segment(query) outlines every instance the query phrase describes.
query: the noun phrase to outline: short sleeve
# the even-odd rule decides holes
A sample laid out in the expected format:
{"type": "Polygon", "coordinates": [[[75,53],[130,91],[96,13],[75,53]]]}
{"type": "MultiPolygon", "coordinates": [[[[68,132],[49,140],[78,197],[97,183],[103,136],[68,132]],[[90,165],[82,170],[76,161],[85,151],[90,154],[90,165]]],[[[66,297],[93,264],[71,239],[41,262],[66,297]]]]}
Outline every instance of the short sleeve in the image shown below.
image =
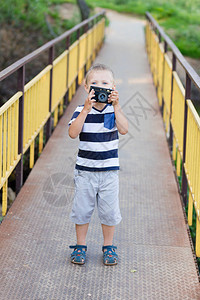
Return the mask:
{"type": "Polygon", "coordinates": [[[82,110],[84,106],[78,106],[74,112],[71,119],[68,124],[68,126],[70,126],[74,120],[75,120],[82,110]]]}

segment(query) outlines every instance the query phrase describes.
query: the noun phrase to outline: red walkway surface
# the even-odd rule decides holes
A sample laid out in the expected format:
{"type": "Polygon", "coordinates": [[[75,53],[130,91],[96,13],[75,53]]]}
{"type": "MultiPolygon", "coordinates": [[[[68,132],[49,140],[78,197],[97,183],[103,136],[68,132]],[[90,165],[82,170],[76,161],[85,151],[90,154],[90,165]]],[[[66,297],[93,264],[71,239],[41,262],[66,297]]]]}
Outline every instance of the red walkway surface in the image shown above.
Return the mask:
{"type": "Polygon", "coordinates": [[[36,300],[87,299],[121,300],[134,299],[165,299],[200,299],[199,282],[184,218],[180,199],[165,136],[164,130],[145,50],[144,33],[144,21],[122,16],[109,12],[111,22],[104,45],[96,61],[108,64],[114,71],[123,109],[129,121],[129,134],[120,137],[120,204],[123,221],[116,228],[114,244],[118,246],[119,264],[113,267],[105,267],[102,262],[102,236],[100,224],[96,212],[89,227],[87,242],[88,248],[86,264],[81,267],[70,263],[70,250],[67,246],[75,243],[75,233],[74,226],[69,220],[74,188],[73,181],[73,170],[79,141],[70,139],[67,134],[67,124],[76,106],[84,101],[86,95],[80,87],[41,155],[4,221],[0,227],[0,283],[0,300],[11,300],[32,299],[36,300]]]}

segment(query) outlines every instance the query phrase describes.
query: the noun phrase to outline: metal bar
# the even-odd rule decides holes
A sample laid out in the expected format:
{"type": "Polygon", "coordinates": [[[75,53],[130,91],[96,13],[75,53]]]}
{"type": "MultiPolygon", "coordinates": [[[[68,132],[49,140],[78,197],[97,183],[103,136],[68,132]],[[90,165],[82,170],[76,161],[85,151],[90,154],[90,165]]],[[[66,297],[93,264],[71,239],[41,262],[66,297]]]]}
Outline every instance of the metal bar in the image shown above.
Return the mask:
{"type": "Polygon", "coordinates": [[[20,190],[23,184],[23,137],[24,117],[24,95],[25,75],[25,65],[23,65],[18,71],[18,91],[19,89],[22,93],[22,95],[20,99],[19,100],[19,123],[18,142],[18,154],[21,154],[21,157],[19,162],[16,168],[16,192],[17,194],[20,190]]]}
{"type": "Polygon", "coordinates": [[[173,52],[172,63],[172,70],[171,85],[171,93],[170,108],[170,114],[169,119],[170,117],[169,121],[170,119],[170,131],[169,142],[170,150],[172,150],[173,138],[173,133],[171,121],[172,109],[172,103],[173,87],[173,71],[177,70],[176,69],[176,57],[173,52]]]}
{"type": "Polygon", "coordinates": [[[24,65],[31,61],[37,57],[42,53],[52,47],[56,44],[60,42],[64,39],[65,39],[73,33],[87,24],[99,16],[103,16],[102,17],[105,15],[105,11],[103,11],[99,13],[82,22],[71,29],[67,31],[58,37],[48,42],[39,48],[29,54],[11,65],[2,71],[0,73],[0,81],[4,79],[19,69],[24,65]]]}
{"type": "MultiPolygon", "coordinates": [[[[86,39],[86,62],[84,68],[84,78],[86,74],[87,57],[87,53],[88,43],[88,36],[86,39]]],[[[87,32],[89,28],[88,24],[87,23],[84,27],[84,33],[86,33],[87,32]]]]}
{"type": "MultiPolygon", "coordinates": [[[[54,46],[52,46],[49,50],[49,64],[53,66],[52,67],[50,71],[50,82],[49,99],[49,112],[51,113],[52,103],[52,91],[53,71],[53,67],[54,51],[54,46]]],[[[50,115],[50,116],[47,122],[46,131],[46,140],[47,142],[51,134],[51,114],[50,115]]]]}
{"type": "Polygon", "coordinates": [[[161,34],[158,32],[159,43],[161,43],[162,39],[161,38],[161,34]]]}
{"type": "MultiPolygon", "coordinates": [[[[76,85],[76,90],[78,87],[78,80],[79,66],[79,53],[80,53],[79,49],[80,47],[78,43],[77,59],[77,70],[76,85]]],[[[77,42],[79,40],[80,36],[80,29],[78,29],[77,32],[77,42]]]]}
{"type": "MultiPolygon", "coordinates": [[[[64,102],[66,106],[68,102],[68,97],[69,93],[68,89],[68,85],[69,69],[69,53],[68,51],[67,58],[67,77],[66,75],[67,79],[66,83],[67,91],[67,92],[64,98],[64,102]]],[[[70,35],[68,35],[66,39],[66,50],[69,50],[70,44],[70,35]]]]}
{"type": "MultiPolygon", "coordinates": [[[[168,49],[168,46],[166,42],[164,42],[164,53],[167,53],[168,49]]],[[[164,100],[162,95],[162,102],[161,111],[163,117],[164,104],[164,100]]],[[[163,87],[164,85],[164,78],[163,80],[163,87]]],[[[163,71],[164,73],[164,68],[163,71]]]]}
{"type": "Polygon", "coordinates": [[[191,79],[198,89],[200,89],[200,78],[193,68],[191,66],[186,60],[183,56],[179,50],[168,36],[151,15],[149,12],[146,12],[146,16],[147,18],[154,28],[157,28],[160,34],[163,38],[165,42],[172,51],[178,60],[181,65],[185,70],[188,75],[189,78],[191,79]]]}
{"type": "Polygon", "coordinates": [[[184,124],[183,143],[183,151],[182,170],[182,179],[181,192],[183,199],[184,205],[188,204],[187,203],[187,180],[184,165],[185,161],[186,149],[187,129],[187,122],[188,108],[186,100],[191,98],[191,80],[188,75],[187,73],[186,75],[186,84],[185,95],[185,99],[184,118],[184,124]]]}

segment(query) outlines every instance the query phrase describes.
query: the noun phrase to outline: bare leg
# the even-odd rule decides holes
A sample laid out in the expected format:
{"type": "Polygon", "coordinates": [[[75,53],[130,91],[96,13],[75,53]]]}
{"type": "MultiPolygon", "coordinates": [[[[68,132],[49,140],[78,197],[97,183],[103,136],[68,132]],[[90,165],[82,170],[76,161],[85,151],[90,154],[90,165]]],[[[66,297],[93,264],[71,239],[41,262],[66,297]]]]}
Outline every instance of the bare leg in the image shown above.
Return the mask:
{"type": "MultiPolygon", "coordinates": [[[[113,241],[115,226],[109,226],[102,224],[102,228],[104,240],[104,246],[111,246],[113,245],[113,241]]],[[[104,248],[104,253],[105,253],[103,258],[105,266],[106,265],[116,265],[117,263],[118,258],[117,254],[116,254],[114,249],[110,248],[106,248],[105,250],[104,248]]]]}
{"type": "MultiPolygon", "coordinates": [[[[72,252],[71,257],[71,262],[77,264],[84,264],[85,262],[85,253],[87,249],[87,247],[80,247],[76,248],[76,246],[72,246],[70,247],[76,249],[72,252]]],[[[86,246],[86,237],[88,229],[89,223],[81,225],[76,224],[75,226],[76,230],[77,241],[77,245],[86,246]]]]}
{"type": "Polygon", "coordinates": [[[113,244],[113,240],[114,234],[115,226],[110,226],[102,224],[102,228],[104,240],[104,246],[112,245],[113,244]]]}
{"type": "Polygon", "coordinates": [[[86,245],[86,237],[89,225],[89,223],[85,223],[87,224],[80,225],[76,224],[76,231],[77,241],[77,245],[86,245]]]}

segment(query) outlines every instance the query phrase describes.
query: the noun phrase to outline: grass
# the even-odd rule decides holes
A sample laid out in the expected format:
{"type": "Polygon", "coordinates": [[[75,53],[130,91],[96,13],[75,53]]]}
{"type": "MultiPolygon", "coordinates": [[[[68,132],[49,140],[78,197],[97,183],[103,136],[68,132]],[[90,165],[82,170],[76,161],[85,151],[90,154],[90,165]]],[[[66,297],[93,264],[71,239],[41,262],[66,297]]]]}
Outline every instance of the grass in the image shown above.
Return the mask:
{"type": "MultiPolygon", "coordinates": [[[[200,0],[146,0],[94,0],[85,0],[92,10],[97,6],[104,8],[112,9],[121,12],[135,14],[144,17],[145,12],[148,11],[152,14],[172,39],[182,53],[184,55],[195,58],[200,58],[200,0]]],[[[6,0],[8,1],[0,0],[0,24],[6,22],[14,25],[15,26],[21,26],[23,23],[24,30],[32,29],[41,30],[44,35],[48,35],[49,31],[46,22],[45,16],[50,15],[54,20],[53,30],[57,36],[65,30],[74,26],[77,22],[74,17],[69,21],[65,21],[61,20],[55,6],[55,12],[50,11],[50,7],[53,5],[65,3],[67,2],[76,4],[76,0],[16,0],[6,0]]]]}
{"type": "Polygon", "coordinates": [[[75,1],[55,0],[27,0],[29,1],[21,0],[11,0],[3,1],[5,0],[0,0],[0,8],[1,6],[0,15],[0,25],[7,24],[11,25],[14,27],[23,27],[23,30],[28,31],[40,30],[43,37],[47,37],[52,38],[49,34],[49,29],[47,23],[47,16],[51,17],[53,21],[52,29],[55,35],[59,35],[66,30],[71,28],[81,21],[73,16],[70,20],[62,20],[59,15],[58,11],[55,4],[60,4],[68,2],[75,3],[75,1]],[[51,9],[52,5],[55,5],[53,12],[51,9]]]}
{"type": "Polygon", "coordinates": [[[88,4],[93,7],[99,6],[100,7],[116,10],[116,11],[140,15],[140,16],[144,16],[145,12],[149,11],[158,22],[162,26],[166,32],[172,39],[177,46],[179,48],[183,55],[189,56],[195,58],[200,58],[200,2],[196,0],[191,0],[187,1],[183,0],[154,0],[150,1],[140,0],[110,0],[106,1],[96,0],[87,0],[88,4]]]}
{"type": "Polygon", "coordinates": [[[200,103],[198,102],[194,102],[196,103],[193,103],[197,111],[197,112],[199,115],[200,117],[200,103]]]}

